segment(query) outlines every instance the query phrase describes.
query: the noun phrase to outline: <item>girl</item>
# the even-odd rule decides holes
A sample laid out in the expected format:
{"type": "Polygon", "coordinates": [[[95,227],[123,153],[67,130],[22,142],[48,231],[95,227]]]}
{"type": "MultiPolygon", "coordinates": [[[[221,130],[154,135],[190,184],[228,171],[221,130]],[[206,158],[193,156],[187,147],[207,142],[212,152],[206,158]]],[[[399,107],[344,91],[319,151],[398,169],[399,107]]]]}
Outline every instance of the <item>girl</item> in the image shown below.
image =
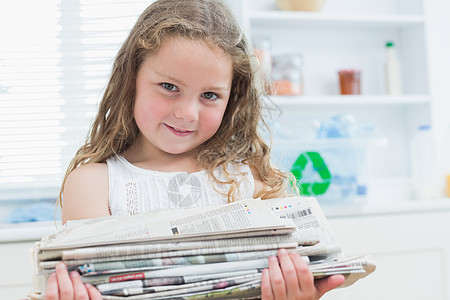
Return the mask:
{"type": "MultiPolygon", "coordinates": [[[[284,196],[286,187],[286,176],[270,164],[270,149],[258,134],[257,128],[261,121],[261,94],[253,60],[246,40],[229,9],[218,0],[158,0],[148,7],[140,17],[117,55],[110,78],[86,144],[80,148],[69,167],[62,185],[59,201],[62,206],[63,224],[68,220],[98,217],[113,214],[134,214],[152,210],[191,206],[214,205],[252,197],[270,198],[284,196]]],[[[316,299],[343,282],[343,276],[338,275],[314,282],[311,272],[299,255],[280,250],[279,256],[269,258],[269,268],[262,273],[262,299],[316,299]]],[[[82,283],[77,272],[68,274],[64,264],[60,264],[49,280],[45,299],[101,299],[100,293],[93,287],[82,283]]]]}

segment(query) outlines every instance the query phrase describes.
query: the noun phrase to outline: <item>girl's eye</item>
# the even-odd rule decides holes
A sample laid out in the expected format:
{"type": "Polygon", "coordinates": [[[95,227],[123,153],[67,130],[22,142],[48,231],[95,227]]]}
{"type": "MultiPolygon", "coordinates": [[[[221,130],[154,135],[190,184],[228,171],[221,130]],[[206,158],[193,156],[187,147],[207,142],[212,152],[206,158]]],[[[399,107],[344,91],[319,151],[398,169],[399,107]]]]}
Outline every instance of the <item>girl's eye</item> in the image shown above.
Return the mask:
{"type": "Polygon", "coordinates": [[[216,100],[218,98],[216,94],[212,92],[205,92],[204,94],[203,92],[203,96],[202,94],[203,98],[204,98],[208,100],[216,100]]]}
{"type": "Polygon", "coordinates": [[[176,86],[172,84],[168,83],[162,83],[161,85],[166,89],[170,91],[176,91],[178,90],[176,86]]]}

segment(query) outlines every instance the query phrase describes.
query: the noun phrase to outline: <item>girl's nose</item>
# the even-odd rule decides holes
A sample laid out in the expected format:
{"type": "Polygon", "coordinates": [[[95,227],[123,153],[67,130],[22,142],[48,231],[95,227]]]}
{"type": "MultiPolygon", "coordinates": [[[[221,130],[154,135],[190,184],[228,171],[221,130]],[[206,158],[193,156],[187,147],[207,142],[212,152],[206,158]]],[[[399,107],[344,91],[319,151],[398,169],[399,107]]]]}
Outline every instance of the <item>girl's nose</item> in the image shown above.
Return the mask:
{"type": "Polygon", "coordinates": [[[178,99],[174,109],[174,115],[177,119],[181,119],[185,121],[190,122],[196,121],[198,120],[199,110],[198,100],[196,98],[192,97],[188,98],[178,99]]]}

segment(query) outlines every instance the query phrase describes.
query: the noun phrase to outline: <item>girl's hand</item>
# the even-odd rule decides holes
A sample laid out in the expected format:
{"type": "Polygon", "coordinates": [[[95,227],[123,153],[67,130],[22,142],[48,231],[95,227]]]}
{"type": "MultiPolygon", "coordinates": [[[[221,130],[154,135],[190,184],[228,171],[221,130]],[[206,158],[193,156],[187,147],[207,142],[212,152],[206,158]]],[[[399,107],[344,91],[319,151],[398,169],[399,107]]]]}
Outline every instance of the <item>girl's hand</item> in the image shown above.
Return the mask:
{"type": "Polygon", "coordinates": [[[315,281],[311,272],[308,266],[303,260],[299,254],[295,253],[289,253],[284,249],[280,249],[278,253],[278,259],[274,256],[269,258],[269,268],[264,270],[262,274],[261,291],[262,300],[283,300],[287,299],[304,300],[311,300],[319,299],[322,295],[343,283],[345,279],[343,275],[335,275],[315,281]]]}
{"type": "Polygon", "coordinates": [[[96,300],[101,300],[102,298],[101,293],[94,287],[88,283],[84,284],[83,283],[80,276],[78,272],[74,271],[69,274],[66,265],[63,263],[59,263],[56,267],[56,272],[51,274],[48,281],[47,288],[45,294],[45,300],[89,300],[87,299],[96,300]]]}

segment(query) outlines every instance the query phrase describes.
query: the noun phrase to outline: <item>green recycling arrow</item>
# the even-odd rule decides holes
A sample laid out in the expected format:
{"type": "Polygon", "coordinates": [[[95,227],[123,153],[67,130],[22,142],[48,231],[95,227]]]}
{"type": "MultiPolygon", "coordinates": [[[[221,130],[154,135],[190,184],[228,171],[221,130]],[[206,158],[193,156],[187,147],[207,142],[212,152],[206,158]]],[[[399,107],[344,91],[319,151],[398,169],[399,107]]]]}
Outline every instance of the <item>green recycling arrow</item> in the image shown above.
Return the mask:
{"type": "Polygon", "coordinates": [[[291,171],[294,176],[300,184],[301,190],[304,195],[321,195],[325,193],[328,188],[330,184],[331,179],[331,175],[326,164],[321,156],[318,152],[303,152],[297,159],[291,167],[291,171]],[[322,180],[322,182],[315,182],[309,183],[299,181],[302,177],[302,172],[305,168],[309,162],[311,162],[315,171],[317,172],[322,180]]]}

